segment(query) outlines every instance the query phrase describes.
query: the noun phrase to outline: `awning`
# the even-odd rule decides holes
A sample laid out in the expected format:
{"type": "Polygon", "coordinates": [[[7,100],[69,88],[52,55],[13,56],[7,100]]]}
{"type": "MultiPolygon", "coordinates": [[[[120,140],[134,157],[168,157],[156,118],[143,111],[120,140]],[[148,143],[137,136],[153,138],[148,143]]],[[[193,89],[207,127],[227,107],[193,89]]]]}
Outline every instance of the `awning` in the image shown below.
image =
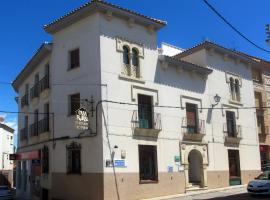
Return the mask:
{"type": "Polygon", "coordinates": [[[260,152],[270,152],[270,146],[268,145],[260,145],[260,152]]]}
{"type": "Polygon", "coordinates": [[[9,156],[10,160],[37,160],[41,158],[41,151],[39,150],[34,150],[36,151],[22,152],[14,154],[10,154],[9,156]]]}

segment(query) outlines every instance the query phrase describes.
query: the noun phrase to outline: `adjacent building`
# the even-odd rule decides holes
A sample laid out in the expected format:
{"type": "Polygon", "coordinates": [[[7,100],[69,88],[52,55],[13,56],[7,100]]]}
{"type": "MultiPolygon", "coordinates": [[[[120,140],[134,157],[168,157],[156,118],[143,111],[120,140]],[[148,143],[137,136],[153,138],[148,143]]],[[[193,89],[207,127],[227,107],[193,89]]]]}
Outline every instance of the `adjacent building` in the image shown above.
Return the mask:
{"type": "Polygon", "coordinates": [[[240,53],[207,41],[185,50],[163,43],[161,48],[157,48],[157,32],[166,25],[164,21],[145,16],[130,10],[102,1],[94,0],[73,11],[45,26],[45,31],[52,35],[52,43],[43,43],[14,81],[13,86],[18,93],[19,101],[18,108],[25,114],[19,114],[19,135],[18,150],[16,154],[17,166],[17,195],[37,199],[138,199],[183,193],[193,190],[218,188],[233,185],[245,184],[256,176],[261,170],[256,111],[255,107],[254,88],[252,69],[258,65],[257,61],[240,53]],[[87,128],[83,122],[88,122],[87,128]]]}
{"type": "Polygon", "coordinates": [[[10,156],[9,155],[14,153],[14,142],[13,144],[14,138],[14,129],[10,127],[4,123],[0,123],[0,167],[1,165],[0,184],[3,185],[7,185],[11,187],[13,186],[13,172],[14,164],[12,160],[10,160],[10,156]]]}

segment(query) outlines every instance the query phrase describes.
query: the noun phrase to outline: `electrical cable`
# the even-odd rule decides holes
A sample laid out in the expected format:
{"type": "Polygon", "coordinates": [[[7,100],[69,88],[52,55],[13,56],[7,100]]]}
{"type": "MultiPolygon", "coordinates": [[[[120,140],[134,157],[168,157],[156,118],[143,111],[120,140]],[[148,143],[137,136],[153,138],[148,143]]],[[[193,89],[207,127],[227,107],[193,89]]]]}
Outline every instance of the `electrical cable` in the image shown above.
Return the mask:
{"type": "Polygon", "coordinates": [[[206,5],[220,18],[231,28],[239,35],[251,44],[257,48],[265,52],[270,53],[270,51],[260,46],[254,42],[252,41],[246,36],[241,32],[234,26],[220,13],[215,9],[213,5],[210,4],[207,0],[203,0],[206,5]]]}

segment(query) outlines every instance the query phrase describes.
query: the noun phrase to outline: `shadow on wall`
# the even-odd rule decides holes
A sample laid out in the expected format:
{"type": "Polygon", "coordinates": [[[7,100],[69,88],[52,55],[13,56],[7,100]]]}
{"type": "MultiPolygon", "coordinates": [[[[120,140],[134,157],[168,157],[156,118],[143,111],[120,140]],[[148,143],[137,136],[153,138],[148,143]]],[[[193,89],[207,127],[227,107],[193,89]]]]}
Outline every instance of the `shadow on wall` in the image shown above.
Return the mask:
{"type": "Polygon", "coordinates": [[[203,77],[193,72],[185,71],[177,72],[176,68],[172,66],[168,66],[167,70],[162,69],[159,62],[157,62],[157,66],[156,68],[154,81],[155,83],[173,87],[192,92],[203,94],[205,91],[206,85],[206,81],[208,80],[204,80],[203,77]]]}

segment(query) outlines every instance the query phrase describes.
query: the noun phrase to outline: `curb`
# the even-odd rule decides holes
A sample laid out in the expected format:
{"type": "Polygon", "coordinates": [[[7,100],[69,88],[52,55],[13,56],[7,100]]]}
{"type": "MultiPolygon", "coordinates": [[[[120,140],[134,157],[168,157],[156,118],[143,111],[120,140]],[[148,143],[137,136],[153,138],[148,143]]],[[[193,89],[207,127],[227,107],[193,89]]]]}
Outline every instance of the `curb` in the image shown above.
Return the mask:
{"type": "Polygon", "coordinates": [[[218,192],[223,191],[227,191],[235,189],[243,189],[247,187],[247,185],[242,185],[238,186],[231,186],[222,188],[210,189],[209,190],[207,189],[202,191],[198,191],[186,193],[173,195],[166,196],[154,197],[156,198],[140,199],[142,200],[166,200],[166,199],[182,197],[194,196],[202,194],[206,194],[218,192]]]}

